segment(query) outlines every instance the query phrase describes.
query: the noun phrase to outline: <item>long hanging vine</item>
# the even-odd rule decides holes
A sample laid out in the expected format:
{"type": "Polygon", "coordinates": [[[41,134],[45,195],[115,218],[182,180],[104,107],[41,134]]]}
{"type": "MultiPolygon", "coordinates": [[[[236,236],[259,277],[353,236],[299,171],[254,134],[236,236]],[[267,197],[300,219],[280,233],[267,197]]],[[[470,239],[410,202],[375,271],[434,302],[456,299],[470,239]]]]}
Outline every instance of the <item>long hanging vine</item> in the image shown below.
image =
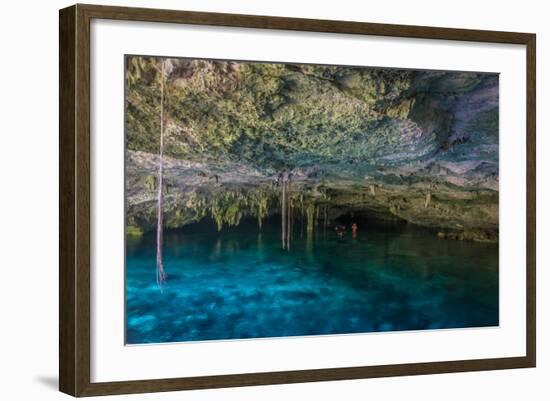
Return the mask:
{"type": "Polygon", "coordinates": [[[287,234],[286,243],[286,249],[290,251],[290,244],[292,232],[292,204],[290,194],[291,187],[290,174],[287,179],[287,189],[286,193],[287,199],[286,205],[287,203],[287,231],[286,236],[287,234]]]}
{"type": "Polygon", "coordinates": [[[287,224],[286,217],[286,180],[282,179],[281,182],[282,187],[281,206],[281,224],[282,228],[281,233],[282,248],[285,249],[286,247],[286,222],[287,224]]]}
{"type": "Polygon", "coordinates": [[[164,130],[164,117],[165,77],[165,62],[164,59],[161,63],[160,96],[160,134],[158,172],[158,178],[157,182],[158,190],[157,200],[158,198],[157,211],[157,234],[156,238],[157,242],[156,257],[156,276],[157,284],[162,293],[162,287],[166,280],[166,275],[163,263],[163,164],[164,130]]]}

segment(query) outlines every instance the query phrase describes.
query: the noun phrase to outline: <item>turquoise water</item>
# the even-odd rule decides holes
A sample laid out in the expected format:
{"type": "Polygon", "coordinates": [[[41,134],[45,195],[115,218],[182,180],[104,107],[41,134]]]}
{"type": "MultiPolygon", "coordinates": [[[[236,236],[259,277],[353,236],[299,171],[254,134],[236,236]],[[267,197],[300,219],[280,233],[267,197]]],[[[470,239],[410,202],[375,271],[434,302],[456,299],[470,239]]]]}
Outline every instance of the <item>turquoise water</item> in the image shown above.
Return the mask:
{"type": "Polygon", "coordinates": [[[280,224],[276,221],[266,222],[261,233],[254,222],[244,222],[238,227],[224,228],[219,234],[211,221],[204,222],[165,233],[164,257],[167,281],[161,294],[155,282],[155,235],[148,234],[137,240],[127,240],[126,273],[126,340],[129,344],[351,333],[493,326],[498,325],[498,245],[438,239],[433,233],[410,225],[373,223],[361,224],[355,239],[349,231],[341,237],[329,228],[319,227],[309,238],[303,230],[296,228],[290,250],[281,249],[280,224]]]}

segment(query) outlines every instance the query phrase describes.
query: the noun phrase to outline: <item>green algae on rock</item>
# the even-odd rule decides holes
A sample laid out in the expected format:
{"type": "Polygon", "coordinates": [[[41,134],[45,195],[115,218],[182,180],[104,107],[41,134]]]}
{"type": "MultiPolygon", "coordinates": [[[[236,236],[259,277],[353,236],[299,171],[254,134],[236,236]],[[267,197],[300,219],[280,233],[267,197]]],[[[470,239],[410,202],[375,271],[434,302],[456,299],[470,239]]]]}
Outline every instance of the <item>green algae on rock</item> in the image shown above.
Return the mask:
{"type": "MultiPolygon", "coordinates": [[[[169,65],[165,91],[164,174],[164,222],[167,228],[179,228],[208,218],[215,222],[218,230],[240,224],[243,218],[255,218],[261,231],[264,219],[280,216],[284,208],[286,217],[304,220],[307,232],[316,224],[331,224],[349,215],[406,222],[430,228],[442,238],[498,242],[498,75],[473,72],[450,72],[340,66],[309,65],[169,58],[164,61],[169,65]],[[291,183],[283,206],[282,181],[291,183]]],[[[126,190],[127,218],[134,230],[152,231],[156,221],[156,181],[159,111],[156,58],[128,56],[126,60],[126,190]]]]}

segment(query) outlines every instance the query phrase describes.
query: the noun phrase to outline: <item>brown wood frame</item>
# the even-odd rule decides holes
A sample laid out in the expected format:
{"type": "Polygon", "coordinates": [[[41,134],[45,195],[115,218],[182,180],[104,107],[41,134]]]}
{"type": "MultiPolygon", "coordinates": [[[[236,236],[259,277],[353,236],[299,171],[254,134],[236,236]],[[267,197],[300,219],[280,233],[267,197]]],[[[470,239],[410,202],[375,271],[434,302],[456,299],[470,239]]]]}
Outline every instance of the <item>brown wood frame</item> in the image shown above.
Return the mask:
{"type": "Polygon", "coordinates": [[[59,242],[59,385],[60,391],[75,396],[85,396],[166,391],[352,379],[532,367],[536,366],[536,309],[535,224],[536,190],[535,186],[536,96],[536,34],[352,22],[149,9],[117,7],[78,4],[61,10],[59,16],[60,38],[60,61],[59,78],[60,86],[59,121],[60,125],[59,216],[60,233],[59,242]],[[112,382],[91,383],[90,378],[90,98],[90,22],[92,18],[251,28],[257,28],[447,40],[517,44],[526,46],[527,86],[527,183],[526,336],[526,356],[516,357],[356,367],[207,376],[112,382]]]}

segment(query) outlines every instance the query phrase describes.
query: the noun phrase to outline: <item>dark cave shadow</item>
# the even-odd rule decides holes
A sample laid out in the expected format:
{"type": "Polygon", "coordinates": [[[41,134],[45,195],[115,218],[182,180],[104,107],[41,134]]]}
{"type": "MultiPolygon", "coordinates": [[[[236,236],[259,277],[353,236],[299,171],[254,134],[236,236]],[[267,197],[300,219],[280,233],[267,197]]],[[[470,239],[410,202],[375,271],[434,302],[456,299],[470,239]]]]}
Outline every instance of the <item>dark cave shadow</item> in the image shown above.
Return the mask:
{"type": "Polygon", "coordinates": [[[58,389],[59,381],[57,376],[40,376],[35,378],[37,382],[41,383],[41,384],[50,389],[53,390],[57,391],[58,389]]]}

